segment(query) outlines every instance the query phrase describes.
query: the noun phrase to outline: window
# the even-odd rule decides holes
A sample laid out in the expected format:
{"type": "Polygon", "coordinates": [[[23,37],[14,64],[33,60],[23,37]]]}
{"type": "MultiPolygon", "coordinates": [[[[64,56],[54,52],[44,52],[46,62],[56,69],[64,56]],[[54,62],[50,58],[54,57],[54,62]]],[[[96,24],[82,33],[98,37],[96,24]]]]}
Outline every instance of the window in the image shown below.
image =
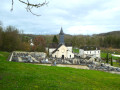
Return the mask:
{"type": "Polygon", "coordinates": [[[71,54],[70,57],[71,59],[71,54]]]}

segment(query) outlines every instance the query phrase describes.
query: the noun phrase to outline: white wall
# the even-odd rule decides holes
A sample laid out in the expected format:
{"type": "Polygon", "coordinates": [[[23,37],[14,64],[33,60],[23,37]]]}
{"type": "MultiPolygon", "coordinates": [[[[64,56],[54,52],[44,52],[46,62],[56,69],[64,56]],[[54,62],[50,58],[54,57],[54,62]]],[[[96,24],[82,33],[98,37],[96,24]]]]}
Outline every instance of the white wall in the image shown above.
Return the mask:
{"type": "Polygon", "coordinates": [[[71,47],[67,47],[69,51],[73,52],[72,51],[72,45],[71,47]]]}
{"type": "Polygon", "coordinates": [[[74,54],[70,51],[68,51],[67,56],[67,58],[74,58],[74,54]]]}
{"type": "Polygon", "coordinates": [[[79,56],[83,58],[84,58],[84,50],[83,49],[79,49],[79,56]]]}
{"type": "Polygon", "coordinates": [[[52,52],[57,48],[50,48],[49,51],[49,55],[52,55],[52,52]]]}
{"type": "Polygon", "coordinates": [[[83,49],[79,49],[79,53],[80,57],[85,58],[87,56],[93,57],[97,57],[100,58],[100,50],[92,50],[84,51],[83,49]]]}
{"type": "Polygon", "coordinates": [[[48,47],[44,48],[47,50],[45,51],[48,51],[48,47]]]}

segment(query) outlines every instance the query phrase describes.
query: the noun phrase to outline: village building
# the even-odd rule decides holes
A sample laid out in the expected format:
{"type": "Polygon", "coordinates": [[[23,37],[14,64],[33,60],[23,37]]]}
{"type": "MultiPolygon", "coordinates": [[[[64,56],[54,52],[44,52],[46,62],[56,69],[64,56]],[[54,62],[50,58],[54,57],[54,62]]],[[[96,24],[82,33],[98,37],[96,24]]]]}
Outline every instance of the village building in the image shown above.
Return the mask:
{"type": "Polygon", "coordinates": [[[33,41],[34,40],[30,39],[30,46],[34,46],[33,41]]]}
{"type": "Polygon", "coordinates": [[[83,58],[90,57],[96,58],[100,58],[100,48],[95,46],[83,46],[85,47],[81,47],[79,50],[79,56],[83,58]]]}
{"type": "Polygon", "coordinates": [[[74,58],[74,54],[72,52],[72,44],[70,43],[65,43],[64,40],[64,33],[62,29],[62,27],[59,34],[59,44],[55,43],[53,43],[49,44],[49,45],[46,49],[49,53],[49,55],[55,58],[63,58],[61,59],[70,58],[74,58]]]}

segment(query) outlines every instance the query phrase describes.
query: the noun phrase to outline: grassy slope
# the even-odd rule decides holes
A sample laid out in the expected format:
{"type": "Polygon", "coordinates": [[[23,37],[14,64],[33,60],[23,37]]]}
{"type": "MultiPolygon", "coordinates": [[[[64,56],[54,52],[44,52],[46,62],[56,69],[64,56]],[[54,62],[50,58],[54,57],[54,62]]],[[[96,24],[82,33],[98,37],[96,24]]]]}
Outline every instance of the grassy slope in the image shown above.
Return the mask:
{"type": "Polygon", "coordinates": [[[3,89],[6,90],[26,90],[35,89],[39,89],[44,90],[42,89],[50,90],[54,90],[58,89],[63,90],[69,89],[67,90],[72,90],[85,89],[83,90],[90,89],[94,89],[111,90],[116,90],[120,89],[120,75],[112,74],[104,72],[91,70],[83,70],[71,68],[63,67],[53,67],[37,65],[30,64],[24,63],[11,62],[5,61],[8,54],[9,53],[2,53],[2,55],[0,51],[0,89],[3,90],[3,89]],[[5,57],[3,56],[6,55],[5,57]]]}

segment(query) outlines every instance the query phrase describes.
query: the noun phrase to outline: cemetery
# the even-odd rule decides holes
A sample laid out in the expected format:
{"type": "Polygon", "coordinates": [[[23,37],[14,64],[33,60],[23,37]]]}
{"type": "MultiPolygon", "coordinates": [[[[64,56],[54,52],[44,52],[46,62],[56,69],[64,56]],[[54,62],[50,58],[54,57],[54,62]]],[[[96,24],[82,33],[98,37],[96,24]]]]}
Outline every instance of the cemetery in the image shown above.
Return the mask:
{"type": "Polygon", "coordinates": [[[75,65],[86,66],[90,69],[93,70],[97,70],[109,72],[120,72],[120,68],[118,67],[114,67],[109,64],[102,63],[102,59],[98,58],[89,57],[83,58],[81,58],[75,55],[75,57],[73,58],[64,58],[66,59],[59,58],[55,58],[53,57],[47,58],[46,53],[42,52],[22,52],[14,51],[13,53],[12,51],[11,57],[10,55],[9,61],[20,62],[32,63],[43,64],[51,64],[51,66],[68,65],[72,65],[70,66],[75,65]]]}
{"type": "Polygon", "coordinates": [[[22,62],[27,62],[34,63],[38,63],[43,59],[46,57],[46,53],[42,52],[22,52],[14,51],[13,53],[12,51],[11,57],[10,55],[9,61],[22,62]]]}

